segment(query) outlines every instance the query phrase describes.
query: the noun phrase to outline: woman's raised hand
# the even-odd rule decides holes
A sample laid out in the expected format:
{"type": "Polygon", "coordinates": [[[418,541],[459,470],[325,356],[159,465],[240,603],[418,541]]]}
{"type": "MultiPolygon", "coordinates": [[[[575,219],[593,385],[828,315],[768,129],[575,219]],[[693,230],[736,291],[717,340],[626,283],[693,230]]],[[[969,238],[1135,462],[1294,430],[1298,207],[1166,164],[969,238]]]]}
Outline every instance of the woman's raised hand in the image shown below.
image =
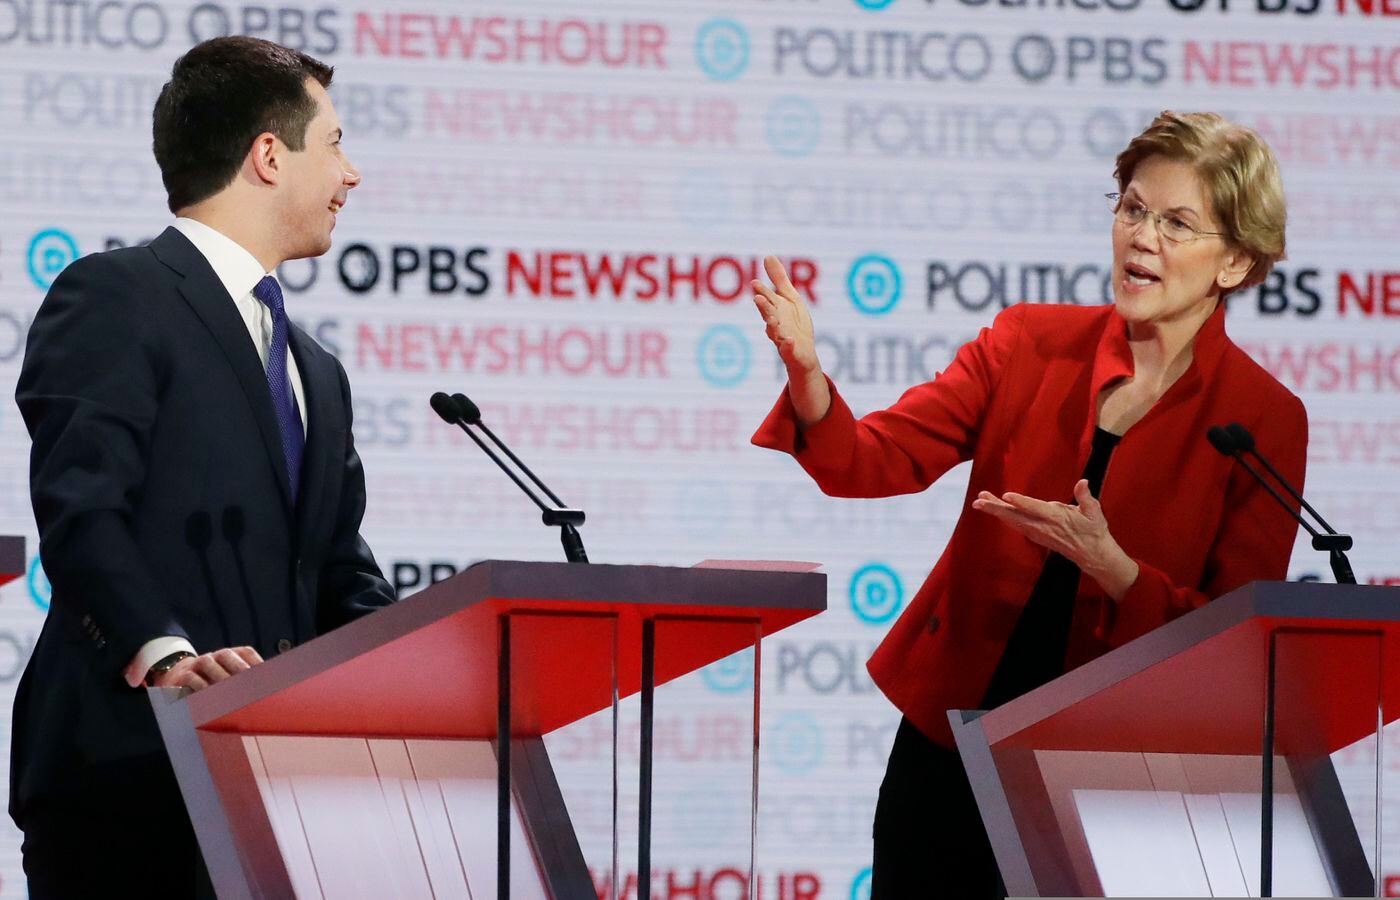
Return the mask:
{"type": "Polygon", "coordinates": [[[776,348],[787,369],[789,392],[800,424],[805,427],[815,424],[825,416],[831,405],[830,391],[817,357],[812,320],[805,301],[792,284],[781,262],[773,255],[764,258],[765,271],[772,283],[772,288],[758,280],[752,282],[755,304],[765,323],[767,336],[776,348]]]}

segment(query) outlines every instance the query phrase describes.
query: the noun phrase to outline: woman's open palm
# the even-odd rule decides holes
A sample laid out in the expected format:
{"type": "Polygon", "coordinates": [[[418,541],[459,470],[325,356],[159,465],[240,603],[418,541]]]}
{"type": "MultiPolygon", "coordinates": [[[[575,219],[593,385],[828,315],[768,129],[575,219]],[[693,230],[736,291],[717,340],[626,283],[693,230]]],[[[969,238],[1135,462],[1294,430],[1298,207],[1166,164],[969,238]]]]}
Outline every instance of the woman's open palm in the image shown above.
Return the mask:
{"type": "Polygon", "coordinates": [[[795,375],[806,376],[821,369],[816,354],[812,320],[805,300],[793,286],[782,264],[775,256],[769,255],[764,260],[765,271],[772,283],[772,288],[757,280],[753,281],[754,301],[765,323],[767,336],[772,341],[789,372],[790,379],[795,375]]]}

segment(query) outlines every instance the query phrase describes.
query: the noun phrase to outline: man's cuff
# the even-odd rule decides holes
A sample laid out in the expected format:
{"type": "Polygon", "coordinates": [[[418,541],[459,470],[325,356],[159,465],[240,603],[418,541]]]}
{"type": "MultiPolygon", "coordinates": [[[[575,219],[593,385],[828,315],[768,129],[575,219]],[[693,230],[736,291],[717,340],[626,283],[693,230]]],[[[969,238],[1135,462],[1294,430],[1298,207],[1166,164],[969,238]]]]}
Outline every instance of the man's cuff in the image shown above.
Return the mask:
{"type": "Polygon", "coordinates": [[[153,639],[142,646],[125,670],[124,675],[127,682],[132,688],[141,687],[145,681],[146,674],[153,665],[168,656],[178,652],[187,652],[193,655],[198,655],[187,639],[176,636],[166,636],[153,639]]]}

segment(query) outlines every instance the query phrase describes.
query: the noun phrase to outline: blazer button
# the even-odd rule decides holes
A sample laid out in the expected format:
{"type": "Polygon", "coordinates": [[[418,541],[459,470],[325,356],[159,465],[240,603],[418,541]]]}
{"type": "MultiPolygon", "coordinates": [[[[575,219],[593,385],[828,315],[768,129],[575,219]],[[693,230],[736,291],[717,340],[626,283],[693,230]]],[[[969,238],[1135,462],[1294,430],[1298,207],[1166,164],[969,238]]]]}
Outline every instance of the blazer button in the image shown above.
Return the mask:
{"type": "Polygon", "coordinates": [[[284,653],[292,649],[292,643],[289,639],[283,638],[278,640],[277,645],[277,649],[279,653],[284,653]]]}
{"type": "Polygon", "coordinates": [[[927,625],[927,631],[931,634],[937,632],[941,625],[941,619],[937,614],[930,616],[927,625]]]}

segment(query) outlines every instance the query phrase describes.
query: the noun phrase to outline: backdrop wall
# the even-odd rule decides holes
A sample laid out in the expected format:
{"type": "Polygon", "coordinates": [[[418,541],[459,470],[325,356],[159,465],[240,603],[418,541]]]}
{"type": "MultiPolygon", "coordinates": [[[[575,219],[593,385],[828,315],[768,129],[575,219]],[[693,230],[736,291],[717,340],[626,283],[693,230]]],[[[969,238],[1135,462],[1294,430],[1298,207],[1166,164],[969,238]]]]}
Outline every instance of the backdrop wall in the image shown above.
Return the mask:
{"type": "MultiPolygon", "coordinates": [[[[1230,335],[1306,402],[1312,424],[1307,494],[1326,517],[1358,538],[1353,560],[1360,581],[1400,584],[1400,7],[1392,0],[806,0],[523,2],[185,3],[0,0],[0,388],[11,396],[28,323],[55,275],[76,256],[150,239],[170,221],[150,147],[150,108],[176,57],[197,40],[237,31],[274,39],[332,63],[347,152],[365,176],[339,220],[331,253],[282,268],[291,314],[346,364],[355,394],[355,436],[370,479],[366,533],[385,571],[408,593],[479,558],[559,559],[558,543],[512,486],[427,407],[434,390],[465,390],[505,440],[590,518],[583,532],[594,561],[687,564],[712,556],[820,560],[830,577],[830,612],[764,645],[761,861],[764,897],[862,897],[868,890],[871,812],[897,715],[872,686],[862,664],[942,550],[961,505],[967,471],[959,468],[922,496],[859,502],[823,498],[790,460],[747,444],[784,382],[744,287],[764,253],[777,253],[808,286],[824,364],[858,410],[876,409],[944,368],[957,348],[1010,302],[1106,302],[1113,156],[1161,108],[1218,110],[1261,131],[1281,159],[1290,206],[1289,257],[1265,285],[1231,301],[1230,335]]],[[[677,780],[661,845],[671,848],[657,883],[660,896],[739,896],[736,809],[677,780]]],[[[731,764],[748,751],[729,710],[748,677],[741,660],[714,667],[680,691],[692,714],[673,711],[663,760],[731,764]]],[[[0,590],[0,701],[7,705],[49,603],[41,562],[33,557],[27,578],[0,590]]],[[[0,532],[35,535],[26,487],[28,439],[12,402],[0,404],[0,532]]],[[[0,897],[24,896],[16,830],[0,827],[0,897]]],[[[555,741],[562,771],[596,764],[607,750],[597,739],[555,741]]],[[[1328,579],[1325,562],[1300,542],[1291,576],[1328,579]]],[[[1400,849],[1400,807],[1384,819],[1388,845],[1400,849]]]]}

